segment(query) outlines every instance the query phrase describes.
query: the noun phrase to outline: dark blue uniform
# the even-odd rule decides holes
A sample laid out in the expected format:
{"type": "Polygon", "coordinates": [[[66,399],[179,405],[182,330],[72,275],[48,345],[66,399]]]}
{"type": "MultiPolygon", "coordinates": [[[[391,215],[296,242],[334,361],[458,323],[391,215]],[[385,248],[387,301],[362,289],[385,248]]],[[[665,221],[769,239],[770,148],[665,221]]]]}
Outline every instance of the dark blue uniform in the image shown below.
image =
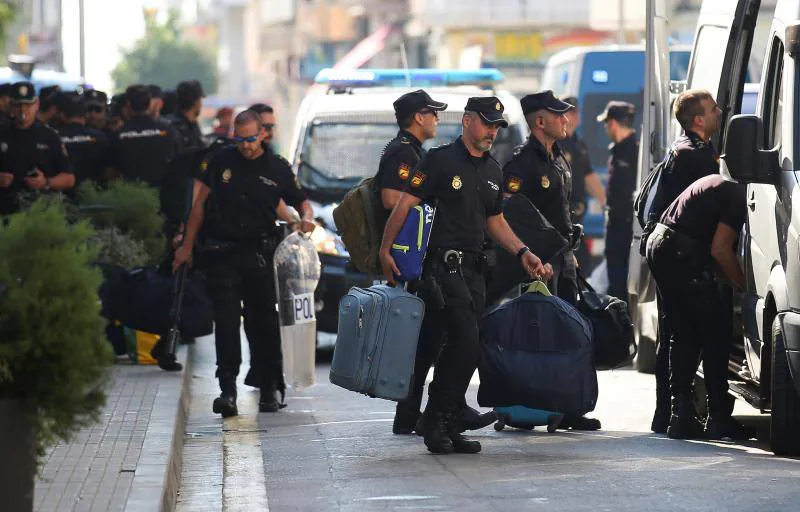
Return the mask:
{"type": "Polygon", "coordinates": [[[100,130],[78,123],[66,123],[58,131],[62,142],[66,148],[76,176],[76,186],[87,179],[101,184],[105,182],[104,169],[108,166],[110,157],[108,136],[100,130]]]}
{"type": "MultiPolygon", "coordinates": [[[[573,237],[573,228],[570,211],[571,185],[572,180],[571,169],[565,154],[557,142],[552,145],[552,155],[548,153],[544,145],[535,138],[531,136],[527,143],[519,147],[512,158],[503,168],[503,191],[510,194],[519,193],[525,195],[550,223],[570,242],[573,237]]],[[[549,287],[553,293],[572,304],[577,302],[577,274],[572,250],[566,250],[552,262],[555,273],[549,287]]]]}
{"type": "Polygon", "coordinates": [[[639,143],[634,133],[623,140],[610,146],[610,155],[608,163],[609,178],[607,199],[608,207],[605,252],[608,270],[609,284],[608,294],[628,302],[627,282],[630,248],[632,242],[633,216],[633,195],[636,188],[637,167],[639,143]]]}

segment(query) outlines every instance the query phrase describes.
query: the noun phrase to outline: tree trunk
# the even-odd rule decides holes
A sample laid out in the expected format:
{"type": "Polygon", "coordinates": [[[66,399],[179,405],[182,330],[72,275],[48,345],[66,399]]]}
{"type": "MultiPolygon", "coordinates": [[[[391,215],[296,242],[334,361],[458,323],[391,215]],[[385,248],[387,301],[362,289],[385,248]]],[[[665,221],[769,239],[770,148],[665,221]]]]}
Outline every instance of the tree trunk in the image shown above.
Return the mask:
{"type": "Polygon", "coordinates": [[[36,460],[34,451],[35,435],[33,426],[25,414],[22,402],[18,400],[0,399],[0,497],[3,511],[12,512],[32,512],[33,508],[36,468],[36,460]]]}

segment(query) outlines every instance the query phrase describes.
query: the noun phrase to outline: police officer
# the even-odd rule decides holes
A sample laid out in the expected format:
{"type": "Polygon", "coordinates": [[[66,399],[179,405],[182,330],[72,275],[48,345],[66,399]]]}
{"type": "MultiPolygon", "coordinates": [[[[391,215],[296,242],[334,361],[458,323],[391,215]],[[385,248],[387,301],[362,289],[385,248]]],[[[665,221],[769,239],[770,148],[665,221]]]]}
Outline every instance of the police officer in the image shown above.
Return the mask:
{"type": "MultiPolygon", "coordinates": [[[[567,117],[563,115],[574,107],[557,99],[550,90],[522,97],[521,103],[522,109],[531,132],[528,142],[515,150],[515,154],[503,169],[504,181],[503,189],[506,194],[523,193],[553,226],[570,242],[575,242],[570,213],[571,181],[571,169],[558,142],[566,138],[567,117]]],[[[576,264],[574,253],[568,249],[553,262],[555,274],[550,287],[553,293],[574,305],[577,300],[576,264]]]]}
{"type": "Polygon", "coordinates": [[[107,122],[107,108],[108,98],[105,92],[93,89],[88,89],[84,91],[83,96],[87,111],[86,120],[86,124],[90,127],[100,130],[105,130],[107,122]]]}
{"type": "Polygon", "coordinates": [[[88,126],[86,120],[87,108],[81,96],[74,94],[64,94],[62,99],[60,108],[64,115],[65,123],[58,131],[62,142],[67,149],[75,173],[76,185],[86,180],[91,180],[99,184],[104,184],[106,180],[105,169],[109,162],[109,144],[107,136],[101,130],[88,126]]]}
{"type": "Polygon", "coordinates": [[[436,284],[441,293],[425,293],[428,312],[424,318],[423,339],[448,337],[437,360],[433,383],[429,386],[429,400],[422,419],[422,431],[427,448],[433,453],[478,453],[482,446],[476,441],[469,441],[458,432],[457,414],[480,356],[478,322],[485,305],[484,259],[482,249],[487,232],[506,249],[518,255],[524,268],[534,277],[546,277],[550,271],[513,233],[501,213],[502,195],[501,191],[502,175],[500,165],[489,153],[500,127],[506,127],[502,103],[495,97],[473,97],[468,100],[462,120],[462,135],[454,142],[431,150],[411,173],[406,190],[388,219],[380,250],[381,265],[390,283],[399,272],[390,253],[390,248],[410,209],[423,201],[437,201],[437,217],[432,230],[424,274],[436,284]]]}
{"type": "Polygon", "coordinates": [[[161,118],[169,118],[173,116],[177,113],[177,96],[175,90],[165,90],[163,96],[163,106],[161,110],[161,118]]]}
{"type": "Polygon", "coordinates": [[[169,162],[173,159],[178,149],[176,140],[163,125],[147,114],[150,104],[150,93],[147,87],[142,85],[132,85],[125,92],[126,105],[131,113],[131,117],[120,129],[111,135],[111,147],[114,166],[119,170],[125,180],[139,180],[155,187],[160,187],[169,162]]]}
{"type": "Polygon", "coordinates": [[[168,119],[178,134],[179,138],[181,151],[201,149],[206,147],[201,131],[197,122],[202,106],[202,100],[204,93],[201,84],[196,80],[180,82],[176,88],[177,104],[177,112],[168,119]]]}
{"type": "Polygon", "coordinates": [[[0,131],[0,214],[15,213],[18,209],[18,194],[25,190],[43,192],[68,190],[74,186],[75,179],[66,149],[55,131],[38,121],[36,116],[39,103],[33,84],[29,82],[17,82],[12,86],[11,111],[15,122],[0,131]]]}
{"type": "Polygon", "coordinates": [[[273,107],[270,106],[263,103],[257,103],[250,106],[249,109],[259,114],[262,121],[262,125],[266,134],[265,143],[269,145],[277,152],[275,148],[275,137],[277,130],[277,122],[273,107]]]}
{"type": "Polygon", "coordinates": [[[60,86],[54,85],[41,88],[39,92],[39,102],[40,106],[37,115],[39,121],[51,127],[56,128],[60,123],[58,106],[62,92],[60,86]]]}
{"type": "MultiPolygon", "coordinates": [[[[719,172],[719,159],[717,153],[710,140],[719,129],[722,111],[717,105],[713,97],[708,91],[693,89],[682,92],[676,99],[673,106],[673,111],[684,132],[673,144],[670,150],[670,158],[662,173],[660,183],[660,192],[663,198],[662,202],[665,206],[669,204],[690,185],[699,178],[719,172]]],[[[651,426],[652,430],[657,433],[666,433],[670,417],[669,377],[670,373],[670,340],[669,323],[662,317],[663,309],[659,303],[659,322],[658,343],[656,355],[656,408],[651,426]]]]}
{"type": "Polygon", "coordinates": [[[627,283],[630,249],[632,238],[633,208],[633,196],[636,186],[638,154],[639,145],[634,127],[635,105],[625,102],[611,101],[597,118],[598,123],[604,123],[606,131],[612,143],[609,147],[610,155],[608,162],[608,202],[605,251],[609,281],[608,294],[628,302],[627,283]]]}
{"type": "Polygon", "coordinates": [[[161,112],[164,104],[163,97],[163,92],[162,88],[154,84],[148,86],[151,96],[151,100],[150,107],[148,111],[149,115],[158,121],[161,117],[161,112]]]}
{"type": "MultiPolygon", "coordinates": [[[[189,261],[200,229],[204,226],[206,242],[204,256],[208,287],[214,306],[217,361],[217,373],[222,394],[213,402],[213,411],[225,417],[238,415],[236,381],[241,361],[239,325],[244,301],[244,314],[250,318],[253,332],[250,341],[257,348],[255,354],[262,372],[261,396],[258,407],[261,412],[274,412],[280,408],[276,395],[281,370],[281,351],[272,259],[274,250],[280,240],[280,233],[275,223],[284,197],[291,198],[291,193],[270,183],[274,156],[264,151],[263,141],[265,136],[259,116],[247,109],[235,118],[235,147],[224,148],[212,158],[203,174],[202,185],[198,184],[198,196],[192,207],[185,239],[175,255],[174,269],[189,261]]],[[[303,222],[302,228],[305,232],[313,229],[313,222],[303,222]]]]}
{"type": "MultiPolygon", "coordinates": [[[[574,224],[582,224],[587,208],[587,193],[599,202],[601,207],[605,208],[606,202],[605,188],[591,164],[587,145],[578,135],[577,130],[581,123],[580,110],[577,98],[571,96],[561,99],[574,107],[565,113],[568,120],[567,131],[567,137],[558,143],[571,167],[572,175],[572,189],[570,205],[572,220],[574,224]]],[[[580,266],[584,267],[589,264],[590,256],[588,246],[583,240],[575,252],[576,258],[580,266]]]]}
{"type": "MultiPolygon", "coordinates": [[[[565,113],[574,107],[556,98],[551,90],[522,97],[521,106],[531,132],[528,142],[516,150],[515,154],[503,169],[503,188],[506,194],[520,193],[528,197],[542,214],[570,243],[570,247],[575,247],[580,240],[580,236],[573,228],[570,211],[571,184],[572,180],[570,166],[558,142],[566,139],[568,121],[565,113]]],[[[572,250],[567,249],[553,261],[554,275],[550,282],[550,287],[554,294],[571,304],[576,304],[578,296],[576,259],[572,250]]],[[[560,427],[581,430],[597,430],[602,427],[598,419],[566,415],[560,427]]]]}
{"type": "Polygon", "coordinates": [[[11,119],[9,114],[12,89],[12,83],[4,83],[0,85],[0,129],[10,124],[11,119]]]}
{"type": "Polygon", "coordinates": [[[738,290],[744,290],[745,278],[737,259],[737,239],[746,217],[746,186],[726,181],[720,174],[712,174],[695,181],[672,202],[647,240],[647,259],[659,289],[664,315],[672,335],[670,346],[670,386],[672,405],[667,436],[680,439],[705,436],[712,439],[746,439],[751,435],[732,418],[727,396],[728,389],[727,374],[728,360],[732,343],[730,298],[723,294],[715,276],[715,267],[721,271],[723,277],[738,290]],[[701,355],[703,360],[704,378],[708,393],[708,419],[704,430],[697,418],[692,399],[691,387],[701,355]]]}
{"type": "Polygon", "coordinates": [[[126,111],[126,101],[124,93],[113,95],[109,102],[108,109],[108,115],[107,122],[104,128],[107,134],[119,131],[123,125],[129,118],[126,111]]]}

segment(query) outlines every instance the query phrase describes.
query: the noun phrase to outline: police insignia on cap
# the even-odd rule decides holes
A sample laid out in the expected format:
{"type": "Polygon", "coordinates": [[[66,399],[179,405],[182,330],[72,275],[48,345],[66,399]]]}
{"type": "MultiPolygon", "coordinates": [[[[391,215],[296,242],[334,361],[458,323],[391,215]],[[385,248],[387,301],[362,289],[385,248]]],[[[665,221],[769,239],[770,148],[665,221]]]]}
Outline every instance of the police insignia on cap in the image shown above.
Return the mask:
{"type": "Polygon", "coordinates": [[[420,187],[427,177],[422,173],[420,171],[416,171],[414,175],[411,180],[410,184],[411,186],[416,188],[420,187]]]}
{"type": "Polygon", "coordinates": [[[520,178],[516,177],[512,177],[509,181],[507,187],[509,191],[510,192],[515,193],[520,191],[522,181],[520,178]]]}
{"type": "Polygon", "coordinates": [[[495,106],[495,108],[498,112],[499,111],[501,110],[501,106],[500,102],[497,102],[495,106]]]}
{"type": "Polygon", "coordinates": [[[398,168],[398,175],[400,179],[404,181],[408,179],[410,175],[410,168],[407,164],[403,163],[398,168]]]}
{"type": "Polygon", "coordinates": [[[451,184],[453,189],[455,190],[459,190],[462,186],[462,182],[460,176],[454,176],[454,177],[451,184]]]}
{"type": "Polygon", "coordinates": [[[546,189],[549,188],[551,183],[549,177],[547,176],[542,176],[541,180],[541,184],[542,188],[546,189]]]}
{"type": "Polygon", "coordinates": [[[208,160],[206,160],[204,159],[201,163],[200,167],[201,171],[201,172],[205,172],[207,170],[208,166],[208,160]]]}
{"type": "Polygon", "coordinates": [[[232,176],[232,173],[230,169],[225,169],[222,174],[222,177],[223,183],[229,183],[230,180],[232,176]]]}
{"type": "Polygon", "coordinates": [[[28,94],[28,90],[27,86],[23,85],[19,87],[19,93],[21,96],[25,96],[28,94]]]}

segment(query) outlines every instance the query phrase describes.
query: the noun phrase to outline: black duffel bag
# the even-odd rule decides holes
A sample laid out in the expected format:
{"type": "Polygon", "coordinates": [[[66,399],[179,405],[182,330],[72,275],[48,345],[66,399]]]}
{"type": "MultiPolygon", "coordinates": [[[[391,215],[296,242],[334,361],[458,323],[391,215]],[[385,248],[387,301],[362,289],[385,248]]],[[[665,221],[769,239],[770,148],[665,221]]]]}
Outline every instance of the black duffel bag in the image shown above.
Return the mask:
{"type": "MultiPolygon", "coordinates": [[[[163,274],[155,268],[138,268],[127,270],[117,267],[103,267],[104,282],[100,289],[100,296],[102,304],[101,314],[109,320],[116,320],[130,328],[156,334],[165,334],[172,328],[170,314],[173,297],[175,276],[163,274]]],[[[184,337],[198,337],[213,333],[213,306],[202,282],[195,277],[186,280],[182,304],[179,329],[184,337]]]]}
{"type": "Polygon", "coordinates": [[[589,283],[579,274],[577,278],[579,293],[577,308],[592,323],[594,335],[595,365],[598,370],[605,370],[618,368],[631,364],[637,352],[634,334],[634,329],[629,315],[627,304],[623,301],[613,296],[597,293],[589,283]]]}

